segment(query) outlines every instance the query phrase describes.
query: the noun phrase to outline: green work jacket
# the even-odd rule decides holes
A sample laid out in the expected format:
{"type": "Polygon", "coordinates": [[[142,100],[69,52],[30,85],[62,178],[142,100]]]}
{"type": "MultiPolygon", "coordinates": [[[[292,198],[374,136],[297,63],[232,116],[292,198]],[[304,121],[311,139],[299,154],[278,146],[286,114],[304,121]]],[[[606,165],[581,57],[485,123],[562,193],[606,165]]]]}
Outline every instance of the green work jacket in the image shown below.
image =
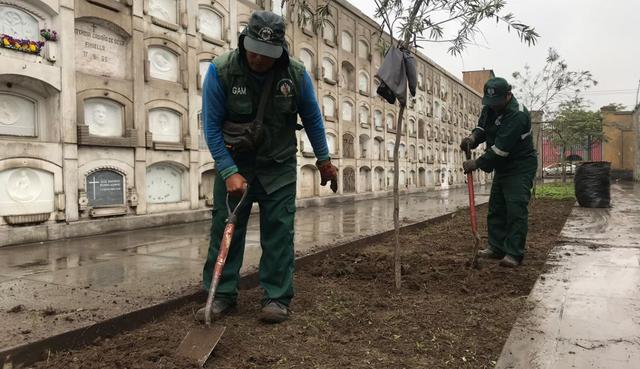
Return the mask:
{"type": "MultiPolygon", "coordinates": [[[[290,58],[286,64],[279,60],[274,66],[274,77],[270,99],[267,103],[263,120],[265,135],[264,141],[255,153],[235,156],[234,160],[240,173],[250,183],[256,176],[268,194],[296,180],[296,163],[297,141],[296,137],[297,117],[297,109],[296,98],[302,86],[304,75],[304,64],[290,58]]],[[[264,86],[257,78],[253,76],[239,50],[237,49],[213,59],[221,85],[226,94],[226,114],[225,121],[240,122],[252,122],[256,116],[261,93],[264,86]]]]}
{"type": "Polygon", "coordinates": [[[477,159],[477,164],[479,168],[487,172],[496,171],[497,174],[506,173],[517,171],[524,166],[537,165],[537,155],[533,144],[531,120],[528,110],[516,100],[513,96],[511,100],[507,105],[504,112],[499,115],[492,110],[488,106],[484,106],[479,119],[477,127],[472,130],[478,144],[485,142],[487,148],[484,154],[477,159]]]}

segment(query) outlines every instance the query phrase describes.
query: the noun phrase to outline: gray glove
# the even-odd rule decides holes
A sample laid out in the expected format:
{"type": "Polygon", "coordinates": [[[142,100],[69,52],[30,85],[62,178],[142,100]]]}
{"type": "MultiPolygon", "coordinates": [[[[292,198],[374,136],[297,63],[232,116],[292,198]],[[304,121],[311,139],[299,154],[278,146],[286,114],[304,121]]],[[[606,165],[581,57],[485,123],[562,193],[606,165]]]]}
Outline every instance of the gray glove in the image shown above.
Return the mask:
{"type": "Polygon", "coordinates": [[[460,144],[460,148],[464,153],[468,148],[472,149],[475,148],[475,137],[472,135],[471,135],[467,137],[463,138],[460,144]]]}
{"type": "Polygon", "coordinates": [[[476,160],[467,160],[463,162],[463,169],[465,174],[471,173],[472,172],[478,168],[476,160]]]}

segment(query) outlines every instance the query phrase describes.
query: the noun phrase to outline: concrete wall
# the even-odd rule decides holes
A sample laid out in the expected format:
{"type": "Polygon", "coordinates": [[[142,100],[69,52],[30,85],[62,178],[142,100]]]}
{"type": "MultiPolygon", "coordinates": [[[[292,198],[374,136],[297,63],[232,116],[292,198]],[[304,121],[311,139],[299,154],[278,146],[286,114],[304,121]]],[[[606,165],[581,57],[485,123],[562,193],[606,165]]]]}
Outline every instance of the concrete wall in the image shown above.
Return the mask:
{"type": "Polygon", "coordinates": [[[633,123],[636,136],[635,148],[636,148],[635,164],[634,171],[634,178],[636,181],[640,181],[640,106],[637,106],[633,113],[633,123]]]}
{"type": "Polygon", "coordinates": [[[633,117],[632,112],[615,112],[603,111],[603,130],[606,137],[603,147],[603,160],[611,162],[612,170],[633,171],[636,165],[636,156],[638,135],[633,125],[633,117]]]}
{"type": "MultiPolygon", "coordinates": [[[[175,0],[175,8],[165,9],[155,0],[0,0],[0,7],[18,13],[32,25],[32,31],[15,30],[35,40],[42,40],[37,30],[46,27],[58,32],[58,41],[47,41],[40,56],[0,47],[0,112],[7,116],[29,117],[32,133],[20,135],[0,131],[0,185],[11,187],[13,197],[0,200],[18,210],[0,214],[0,228],[39,223],[59,224],[88,221],[99,223],[113,216],[130,217],[144,215],[198,213],[210,206],[215,167],[202,133],[200,85],[211,59],[237,46],[237,36],[253,10],[271,7],[271,2],[241,0],[207,1],[175,0]],[[122,202],[109,207],[92,204],[91,192],[96,173],[106,171],[121,178],[122,202]],[[171,142],[159,139],[154,112],[169,112],[175,129],[171,142]],[[118,136],[98,134],[95,121],[106,108],[110,121],[117,121],[118,136]],[[213,35],[207,32],[210,18],[202,12],[220,17],[222,31],[213,35]],[[16,101],[24,107],[18,115],[11,105],[16,101]]],[[[331,24],[335,32],[331,40],[323,40],[322,33],[306,32],[297,25],[297,15],[284,9],[289,20],[287,34],[292,56],[311,64],[309,68],[321,104],[324,97],[331,97],[335,102],[334,118],[324,109],[327,133],[335,137],[333,159],[339,170],[340,184],[338,196],[319,186],[319,177],[303,133],[299,131],[298,196],[302,204],[321,204],[344,196],[361,199],[386,195],[391,187],[392,161],[387,149],[396,138],[394,126],[399,109],[376,96],[377,81],[373,77],[384,59],[375,34],[378,25],[349,3],[340,0],[333,3],[331,24]],[[335,64],[333,80],[323,78],[322,64],[325,57],[335,64]],[[351,118],[343,114],[348,103],[353,107],[351,118]],[[392,117],[393,125],[385,122],[387,116],[392,117]],[[351,38],[351,49],[345,46],[351,38]]],[[[481,107],[477,92],[420,53],[418,57],[419,86],[416,98],[411,101],[404,118],[403,154],[400,165],[404,191],[424,191],[464,184],[458,143],[476,123],[481,107]]],[[[489,178],[482,172],[478,180],[484,182],[489,178]]]]}

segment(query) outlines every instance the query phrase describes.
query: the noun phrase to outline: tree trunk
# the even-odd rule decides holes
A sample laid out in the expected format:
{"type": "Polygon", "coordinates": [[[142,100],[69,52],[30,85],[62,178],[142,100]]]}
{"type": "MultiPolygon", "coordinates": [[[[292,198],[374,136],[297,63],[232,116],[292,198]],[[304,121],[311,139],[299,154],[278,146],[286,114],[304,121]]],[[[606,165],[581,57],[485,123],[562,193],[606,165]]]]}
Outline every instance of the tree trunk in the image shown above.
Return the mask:
{"type": "MultiPolygon", "coordinates": [[[[540,142],[542,139],[543,132],[542,128],[542,124],[540,121],[540,128],[539,128],[535,143],[534,142],[535,149],[539,156],[540,160],[539,164],[543,169],[544,163],[543,150],[540,149],[540,142]]],[[[544,177],[544,171],[536,169],[536,173],[534,178],[532,191],[531,202],[532,203],[535,201],[536,197],[537,186],[540,181],[544,182],[543,181],[544,177]],[[540,176],[537,175],[540,173],[540,176]]]]}
{"type": "Polygon", "coordinates": [[[396,130],[396,139],[394,145],[394,189],[393,187],[394,195],[394,213],[393,213],[395,236],[394,265],[395,286],[398,290],[401,286],[401,263],[399,239],[400,228],[399,209],[399,148],[402,135],[402,124],[404,111],[405,107],[401,105],[398,117],[398,120],[396,130]]]}
{"type": "MultiPolygon", "coordinates": [[[[396,140],[394,146],[394,218],[395,238],[394,261],[394,266],[395,286],[398,290],[401,286],[401,264],[399,238],[400,227],[399,218],[399,190],[398,186],[399,178],[399,161],[398,154],[400,142],[402,135],[402,122],[405,106],[402,104],[399,112],[396,136],[396,140]]],[[[424,0],[417,0],[414,4],[411,12],[407,21],[409,25],[414,23],[418,12],[423,4],[424,0]]],[[[405,46],[408,47],[413,36],[415,36],[410,31],[403,35],[403,41],[405,46]]],[[[393,41],[393,29],[390,29],[390,36],[393,41]]]]}
{"type": "Polygon", "coordinates": [[[566,149],[565,145],[562,146],[561,163],[562,183],[566,183],[566,149]]]}

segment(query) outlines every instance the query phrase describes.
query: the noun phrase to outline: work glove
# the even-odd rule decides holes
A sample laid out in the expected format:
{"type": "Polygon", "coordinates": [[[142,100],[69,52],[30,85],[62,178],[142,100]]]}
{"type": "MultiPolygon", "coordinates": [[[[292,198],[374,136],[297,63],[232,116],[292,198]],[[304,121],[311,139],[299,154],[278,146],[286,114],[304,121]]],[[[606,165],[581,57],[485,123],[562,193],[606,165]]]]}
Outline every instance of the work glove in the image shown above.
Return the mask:
{"type": "Polygon", "coordinates": [[[478,168],[476,160],[467,160],[463,162],[463,169],[465,174],[471,173],[472,172],[478,168]]]}
{"type": "Polygon", "coordinates": [[[316,166],[320,172],[321,180],[321,185],[324,186],[330,181],[331,183],[330,187],[333,192],[336,193],[338,188],[337,173],[337,168],[332,164],[330,160],[325,160],[323,161],[317,161],[316,166]]]}
{"type": "Polygon", "coordinates": [[[471,149],[475,149],[479,146],[479,142],[478,144],[474,133],[471,133],[470,135],[463,139],[462,140],[460,144],[460,148],[464,153],[467,149],[467,147],[471,149]]]}

